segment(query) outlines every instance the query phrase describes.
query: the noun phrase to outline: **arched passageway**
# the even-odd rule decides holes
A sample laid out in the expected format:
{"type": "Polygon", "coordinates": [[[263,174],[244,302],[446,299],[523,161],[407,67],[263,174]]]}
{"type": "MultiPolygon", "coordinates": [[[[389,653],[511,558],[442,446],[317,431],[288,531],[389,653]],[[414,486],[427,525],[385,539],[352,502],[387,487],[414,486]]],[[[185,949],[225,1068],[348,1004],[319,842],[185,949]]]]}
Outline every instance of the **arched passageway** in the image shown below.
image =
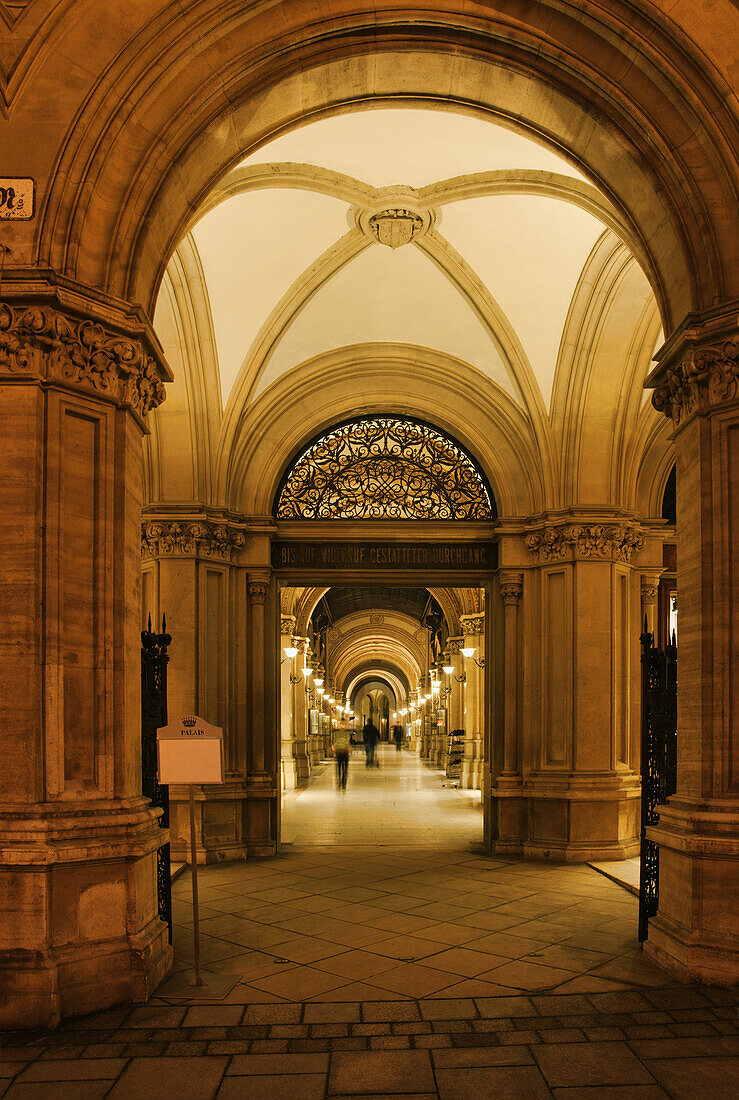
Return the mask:
{"type": "MultiPolygon", "coordinates": [[[[542,3],[410,5],[342,0],[338,5],[148,4],[120,16],[120,5],[99,0],[93,37],[88,13],[40,2],[3,8],[2,134],[16,174],[37,188],[32,216],[3,222],[0,382],[5,418],[2,455],[10,523],[3,545],[3,750],[2,873],[12,907],[2,925],[3,1022],[44,1023],[119,1000],[146,999],[172,959],[153,905],[157,818],[139,792],[139,549],[143,547],[145,603],[180,619],[172,682],[182,706],[199,708],[229,730],[229,778],[203,839],[234,857],[249,836],[274,845],[277,763],[275,746],[279,604],[272,557],[274,496],[291,455],[321,431],[366,412],[401,414],[437,426],[479,458],[500,510],[496,613],[512,644],[500,675],[506,706],[495,718],[505,751],[494,767],[497,844],[577,858],[599,837],[628,849],[638,791],[635,623],[653,612],[665,541],[659,506],[671,465],[677,463],[681,662],[679,785],[657,828],[665,886],[646,950],[682,977],[732,981],[738,968],[730,931],[735,861],[736,598],[733,565],[737,486],[737,119],[731,46],[737,11],[728,1],[667,13],[657,3],[542,3]],[[361,107],[439,111],[530,137],[568,168],[474,165],[383,195],[403,179],[363,181],[317,165],[253,172],[262,148],[361,107]],[[263,189],[265,179],[356,211],[335,237],[327,215],[323,251],[303,257],[242,350],[225,403],[218,357],[225,355],[197,224],[263,189]],[[489,203],[554,202],[603,226],[581,256],[549,361],[536,354],[516,300],[498,302],[477,245],[506,239],[489,203]],[[381,287],[372,264],[387,253],[439,290],[425,330],[464,306],[463,342],[436,328],[431,347],[411,328],[367,330],[315,344],[314,308],[337,321],[352,285],[381,287]],[[650,383],[662,420],[642,401],[641,389],[662,325],[664,339],[650,383]],[[469,224],[453,207],[488,211],[469,224]],[[142,477],[141,434],[148,430],[142,477]]],[[[548,284],[565,286],[556,266],[548,284]]]]}

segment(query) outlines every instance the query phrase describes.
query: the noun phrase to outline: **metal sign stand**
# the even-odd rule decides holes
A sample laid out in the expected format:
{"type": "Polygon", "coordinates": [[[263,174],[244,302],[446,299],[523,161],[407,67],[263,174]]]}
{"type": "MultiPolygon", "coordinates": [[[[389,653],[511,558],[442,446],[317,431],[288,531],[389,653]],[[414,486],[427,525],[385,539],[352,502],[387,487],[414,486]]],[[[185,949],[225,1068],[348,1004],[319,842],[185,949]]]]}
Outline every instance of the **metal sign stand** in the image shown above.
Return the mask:
{"type": "Polygon", "coordinates": [[[183,971],[164,983],[154,995],[169,1002],[207,1001],[223,1000],[240,980],[239,975],[202,972],[200,965],[200,942],[197,847],[195,810],[195,782],[223,782],[222,730],[212,726],[196,716],[189,716],[158,730],[159,766],[167,783],[187,783],[189,791],[190,865],[192,880],[194,971],[183,971]]]}

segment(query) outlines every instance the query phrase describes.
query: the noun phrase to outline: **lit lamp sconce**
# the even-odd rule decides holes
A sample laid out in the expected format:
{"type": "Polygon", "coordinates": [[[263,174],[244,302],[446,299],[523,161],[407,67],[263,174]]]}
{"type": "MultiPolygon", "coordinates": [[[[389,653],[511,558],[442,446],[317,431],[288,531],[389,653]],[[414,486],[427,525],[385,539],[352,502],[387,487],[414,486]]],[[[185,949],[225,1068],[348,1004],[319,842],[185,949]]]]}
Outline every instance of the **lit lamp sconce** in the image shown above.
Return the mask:
{"type": "MultiPolygon", "coordinates": [[[[466,647],[459,650],[465,659],[473,658],[475,653],[475,647],[466,647]]],[[[478,667],[483,668],[485,667],[485,663],[484,658],[474,658],[475,663],[478,667]]],[[[454,678],[461,683],[466,683],[466,672],[463,670],[460,676],[454,678]]]]}
{"type": "Polygon", "coordinates": [[[448,698],[452,691],[450,679],[454,672],[454,665],[443,666],[443,671],[447,677],[447,684],[442,688],[442,692],[445,698],[448,698]]]}
{"type": "MultiPolygon", "coordinates": [[[[300,680],[300,676],[296,675],[294,671],[293,662],[298,652],[297,647],[284,647],[285,658],[290,660],[290,674],[289,678],[291,684],[297,684],[300,680]]],[[[284,663],[284,659],[281,663],[284,663]]]]}

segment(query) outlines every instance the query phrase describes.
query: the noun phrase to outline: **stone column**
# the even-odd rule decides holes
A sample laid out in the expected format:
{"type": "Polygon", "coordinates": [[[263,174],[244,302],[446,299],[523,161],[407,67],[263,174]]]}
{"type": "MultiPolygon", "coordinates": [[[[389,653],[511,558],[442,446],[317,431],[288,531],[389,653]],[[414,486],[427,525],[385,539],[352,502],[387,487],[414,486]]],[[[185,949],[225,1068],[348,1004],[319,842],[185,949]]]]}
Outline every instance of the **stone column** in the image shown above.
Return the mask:
{"type": "Polygon", "coordinates": [[[141,794],[140,703],[140,513],[142,498],[142,442],[146,413],[164,399],[162,380],[170,378],[156,339],[139,309],[66,282],[59,287],[27,273],[21,298],[0,303],[1,503],[4,524],[0,550],[0,757],[0,1028],[51,1027],[67,1016],[90,1012],[119,1002],[146,1001],[169,970],[173,959],[166,928],[157,915],[156,850],[168,836],[158,827],[159,814],[141,794]]]}
{"type": "Polygon", "coordinates": [[[647,631],[653,634],[657,645],[657,607],[660,573],[649,572],[641,574],[641,624],[643,628],[645,621],[647,631]]]}
{"type": "Polygon", "coordinates": [[[310,763],[307,750],[308,696],[311,680],[304,680],[301,671],[303,667],[311,667],[311,657],[308,637],[292,636],[292,645],[298,649],[297,666],[301,681],[292,685],[291,698],[291,720],[289,734],[289,750],[286,756],[285,730],[283,726],[283,766],[286,783],[285,789],[293,789],[306,784],[310,774],[310,763]]]}
{"type": "Polygon", "coordinates": [[[455,666],[455,671],[451,678],[451,694],[447,697],[448,719],[446,736],[438,739],[436,755],[436,763],[445,768],[448,755],[448,738],[453,729],[464,729],[464,721],[466,681],[459,678],[467,675],[466,662],[460,651],[461,647],[466,645],[464,634],[448,638],[445,650],[445,663],[455,666]]]}
{"type": "MultiPolygon", "coordinates": [[[[244,804],[246,791],[242,744],[246,734],[239,704],[244,691],[240,667],[238,615],[234,611],[241,602],[238,556],[245,543],[244,527],[208,508],[173,514],[147,507],[142,517],[141,551],[145,598],[141,616],[145,621],[150,611],[156,620],[164,611],[172,638],[168,671],[168,703],[170,716],[191,712],[224,729],[225,783],[195,787],[197,860],[201,864],[246,858],[243,830],[244,804]]],[[[171,859],[188,863],[191,857],[189,801],[189,787],[182,785],[170,786],[171,859]]]]}
{"type": "Polygon", "coordinates": [[[717,310],[708,317],[691,316],[659,353],[658,366],[647,383],[657,387],[652,402],[674,421],[677,464],[678,588],[679,592],[677,793],[659,811],[659,824],[647,831],[659,845],[659,913],[650,922],[645,952],[683,980],[735,985],[739,977],[739,948],[736,932],[739,874],[739,686],[736,655],[739,650],[739,569],[736,562],[739,543],[739,339],[736,304],[724,314],[717,310]]]}
{"type": "Polygon", "coordinates": [[[274,634],[268,630],[265,608],[269,598],[276,599],[268,570],[249,570],[248,585],[249,607],[249,657],[250,671],[247,796],[247,832],[248,854],[258,856],[274,854],[276,847],[276,777],[268,768],[268,743],[273,736],[271,707],[268,709],[268,688],[267,679],[269,668],[267,657],[268,647],[275,648],[277,626],[274,634]]]}
{"type": "Polygon", "coordinates": [[[474,659],[466,661],[466,686],[464,694],[464,708],[463,727],[465,731],[465,753],[461,772],[460,787],[467,789],[481,789],[482,779],[484,715],[484,675],[485,651],[484,614],[461,615],[460,622],[464,637],[464,648],[475,648],[474,659]]]}
{"type": "Polygon", "coordinates": [[[496,849],[571,861],[627,858],[639,851],[639,795],[638,718],[640,609],[638,559],[645,547],[644,535],[637,521],[606,513],[567,511],[529,528],[525,541],[533,562],[526,579],[527,604],[524,615],[520,612],[522,674],[517,698],[513,690],[508,635],[513,628],[515,604],[505,600],[507,586],[501,581],[505,646],[501,682],[507,710],[496,725],[494,799],[496,849]],[[514,761],[514,725],[508,713],[514,705],[519,716],[525,711],[528,737],[514,761]],[[499,776],[516,786],[515,768],[521,768],[523,784],[520,798],[507,791],[508,805],[496,797],[499,776]]]}
{"type": "Polygon", "coordinates": [[[299,648],[293,635],[295,624],[295,617],[282,614],[280,624],[280,694],[281,774],[282,790],[295,790],[296,784],[294,761],[294,731],[296,719],[295,710],[296,695],[295,686],[291,681],[294,676],[297,665],[296,659],[290,659],[285,654],[285,648],[299,648]]]}

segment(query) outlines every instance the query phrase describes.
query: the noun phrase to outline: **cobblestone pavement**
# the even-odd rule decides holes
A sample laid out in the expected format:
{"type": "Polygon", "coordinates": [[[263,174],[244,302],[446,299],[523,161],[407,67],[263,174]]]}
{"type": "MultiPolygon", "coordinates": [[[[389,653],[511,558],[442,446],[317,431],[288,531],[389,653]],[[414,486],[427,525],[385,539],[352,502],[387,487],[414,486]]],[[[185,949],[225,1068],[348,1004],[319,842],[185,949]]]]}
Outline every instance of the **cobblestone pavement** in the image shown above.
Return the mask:
{"type": "Polygon", "coordinates": [[[156,1006],[117,1009],[69,1022],[51,1033],[7,1036],[2,1049],[0,1094],[11,1100],[26,1098],[97,1100],[102,1097],[207,1100],[212,1097],[300,1098],[371,1096],[464,1098],[613,1097],[733,1100],[739,1092],[737,1021],[733,995],[720,989],[666,988],[612,993],[296,1004],[156,1006]]]}

